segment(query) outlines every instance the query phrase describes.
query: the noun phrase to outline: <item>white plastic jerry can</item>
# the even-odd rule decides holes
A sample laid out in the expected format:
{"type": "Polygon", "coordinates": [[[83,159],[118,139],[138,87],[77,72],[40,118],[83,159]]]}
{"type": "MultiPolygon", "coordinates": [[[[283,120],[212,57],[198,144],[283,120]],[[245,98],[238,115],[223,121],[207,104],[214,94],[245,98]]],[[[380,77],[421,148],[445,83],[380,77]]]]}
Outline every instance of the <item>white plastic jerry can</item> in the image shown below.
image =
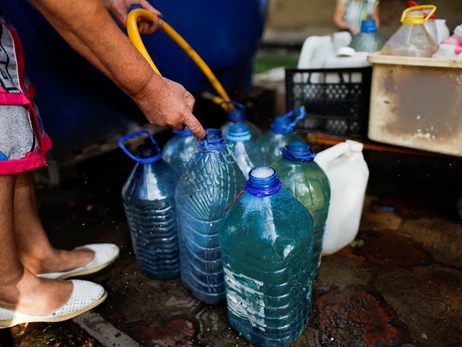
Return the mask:
{"type": "Polygon", "coordinates": [[[329,179],[331,187],[331,198],[323,244],[323,255],[333,254],[353,241],[358,232],[369,175],[369,170],[362,153],[363,147],[361,143],[354,141],[348,140],[322,151],[316,155],[315,160],[324,171],[329,179]]]}

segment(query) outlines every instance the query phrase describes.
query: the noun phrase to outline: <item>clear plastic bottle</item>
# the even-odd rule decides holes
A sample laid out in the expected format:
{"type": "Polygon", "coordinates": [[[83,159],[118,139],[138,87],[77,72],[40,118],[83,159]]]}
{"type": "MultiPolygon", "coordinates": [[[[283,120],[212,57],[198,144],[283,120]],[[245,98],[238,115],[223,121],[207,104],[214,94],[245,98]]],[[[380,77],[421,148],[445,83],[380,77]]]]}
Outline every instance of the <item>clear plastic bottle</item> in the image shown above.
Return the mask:
{"type": "Polygon", "coordinates": [[[283,183],[283,188],[297,198],[310,212],[314,219],[313,269],[313,277],[314,281],[318,277],[321,260],[322,247],[331,194],[329,181],[326,174],[314,160],[315,155],[306,143],[298,142],[291,142],[288,146],[283,149],[282,156],[272,165],[283,183]]]}
{"type": "Polygon", "coordinates": [[[301,335],[307,324],[311,311],[311,253],[313,242],[313,220],[311,215],[303,205],[289,193],[283,189],[274,169],[265,166],[254,168],[250,173],[246,186],[246,192],[237,199],[230,209],[224,223],[224,228],[220,235],[224,266],[229,323],[250,342],[256,346],[273,347],[287,346],[301,335]]]}
{"type": "Polygon", "coordinates": [[[122,192],[122,199],[130,231],[133,246],[138,266],[144,274],[151,278],[162,279],[176,278],[180,273],[176,211],[174,197],[175,188],[179,177],[168,164],[161,159],[160,151],[152,135],[144,130],[123,138],[118,142],[122,149],[137,163],[123,187],[122,192]],[[137,156],[133,156],[124,146],[123,142],[128,139],[143,134],[148,134],[153,144],[145,144],[138,147],[137,156]]]}
{"type": "Polygon", "coordinates": [[[199,300],[208,304],[217,304],[225,298],[225,290],[221,252],[218,235],[222,228],[222,224],[225,211],[239,192],[244,188],[245,178],[229,151],[222,135],[221,129],[208,129],[205,137],[198,141],[198,151],[188,163],[179,180],[175,194],[175,200],[177,205],[181,271],[182,282],[199,300]]]}
{"type": "Polygon", "coordinates": [[[271,129],[268,131],[256,142],[263,154],[264,165],[270,165],[281,156],[281,149],[285,147],[290,142],[304,142],[303,138],[298,134],[293,131],[293,129],[297,122],[301,120],[306,114],[305,108],[301,106],[301,108],[293,110],[282,117],[277,117],[271,125],[271,129]],[[297,116],[292,122],[291,117],[296,116],[297,116]]]}
{"type": "Polygon", "coordinates": [[[252,137],[246,124],[231,124],[230,130],[227,136],[229,147],[233,156],[244,175],[247,179],[250,170],[263,164],[262,156],[260,151],[256,144],[252,141],[252,137]]]}
{"type": "Polygon", "coordinates": [[[245,107],[241,104],[233,101],[227,102],[232,104],[236,107],[228,112],[228,120],[221,128],[224,137],[226,137],[229,132],[230,126],[234,124],[246,124],[251,134],[254,141],[256,141],[262,136],[262,131],[255,125],[251,122],[247,120],[245,107]]]}
{"type": "Polygon", "coordinates": [[[196,139],[187,127],[182,131],[177,131],[173,130],[175,136],[170,139],[165,145],[162,152],[162,159],[168,163],[178,174],[181,174],[188,161],[191,159],[196,151],[197,146],[196,143],[196,139]]]}
{"type": "Polygon", "coordinates": [[[381,35],[377,31],[377,25],[374,19],[363,20],[361,26],[361,32],[357,35],[353,37],[352,41],[349,46],[357,52],[367,52],[371,53],[380,51],[385,43],[381,35]]]}
{"type": "Polygon", "coordinates": [[[425,20],[431,16],[436,11],[436,7],[432,5],[426,5],[422,6],[410,7],[404,11],[401,19],[402,25],[387,42],[380,53],[386,55],[417,57],[430,57],[437,51],[437,45],[425,27],[425,20]],[[423,9],[433,9],[430,11],[425,18],[421,11],[423,9]]]}

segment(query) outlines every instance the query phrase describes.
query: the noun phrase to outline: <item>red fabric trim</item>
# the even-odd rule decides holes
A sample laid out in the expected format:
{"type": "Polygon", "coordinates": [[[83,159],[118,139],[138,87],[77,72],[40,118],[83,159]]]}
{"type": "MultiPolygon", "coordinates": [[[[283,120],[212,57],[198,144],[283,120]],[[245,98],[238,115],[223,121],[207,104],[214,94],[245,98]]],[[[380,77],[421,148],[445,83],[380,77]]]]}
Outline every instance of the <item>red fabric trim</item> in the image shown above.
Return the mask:
{"type": "Polygon", "coordinates": [[[7,93],[1,93],[0,91],[0,105],[10,105],[25,106],[29,106],[30,102],[28,98],[24,95],[23,94],[7,93]]]}
{"type": "Polygon", "coordinates": [[[13,160],[0,161],[0,175],[9,175],[21,173],[25,171],[33,170],[42,167],[46,165],[46,159],[44,154],[28,152],[25,158],[13,160]]]}

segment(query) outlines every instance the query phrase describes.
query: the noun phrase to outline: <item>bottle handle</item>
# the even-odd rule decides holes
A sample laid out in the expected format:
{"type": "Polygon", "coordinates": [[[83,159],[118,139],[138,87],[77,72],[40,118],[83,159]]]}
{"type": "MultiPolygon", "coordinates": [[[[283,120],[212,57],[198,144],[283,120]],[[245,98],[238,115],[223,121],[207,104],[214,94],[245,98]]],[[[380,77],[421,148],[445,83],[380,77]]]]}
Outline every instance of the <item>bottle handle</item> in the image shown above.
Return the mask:
{"type": "Polygon", "coordinates": [[[422,5],[418,6],[410,7],[403,11],[401,19],[401,22],[403,22],[408,12],[421,10],[424,9],[431,9],[431,10],[424,18],[425,22],[426,21],[436,12],[437,8],[436,6],[432,5],[422,5]]]}
{"type": "Polygon", "coordinates": [[[315,162],[319,164],[323,170],[325,170],[328,164],[332,161],[349,151],[349,146],[346,142],[341,142],[336,145],[329,148],[316,154],[315,161],[315,162]]]}
{"type": "Polygon", "coordinates": [[[147,164],[152,163],[160,159],[161,155],[160,153],[160,149],[154,138],[150,132],[144,129],[143,129],[130,134],[123,137],[119,139],[118,144],[121,149],[133,160],[142,164],[147,164]],[[148,135],[148,136],[157,149],[157,153],[154,157],[146,158],[140,158],[134,155],[125,147],[124,142],[139,136],[141,136],[144,134],[148,135]]]}
{"type": "Polygon", "coordinates": [[[300,114],[294,118],[293,122],[289,124],[289,127],[292,129],[300,120],[304,118],[306,114],[306,110],[304,106],[301,107],[290,111],[287,114],[282,117],[285,118],[289,118],[294,116],[298,113],[300,114]]]}

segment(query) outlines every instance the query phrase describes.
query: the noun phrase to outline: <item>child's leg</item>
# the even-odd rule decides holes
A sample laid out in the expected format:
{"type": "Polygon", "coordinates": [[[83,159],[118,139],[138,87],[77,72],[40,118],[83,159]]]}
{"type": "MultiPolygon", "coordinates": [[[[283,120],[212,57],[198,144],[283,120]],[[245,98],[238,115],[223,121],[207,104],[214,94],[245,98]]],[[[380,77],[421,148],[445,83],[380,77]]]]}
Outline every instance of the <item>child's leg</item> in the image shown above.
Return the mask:
{"type": "Polygon", "coordinates": [[[0,307],[32,315],[41,315],[50,314],[67,302],[72,292],[73,284],[69,281],[45,280],[36,277],[21,264],[15,242],[13,230],[14,220],[14,191],[16,175],[0,175],[0,253],[2,256],[2,261],[0,261],[0,307]]]}
{"type": "Polygon", "coordinates": [[[85,249],[70,251],[56,250],[50,243],[40,220],[36,203],[33,173],[29,171],[19,174],[15,184],[14,197],[14,233],[21,261],[24,266],[34,274],[41,273],[59,272],[74,269],[85,265],[93,259],[94,255],[93,250],[85,249]]]}

